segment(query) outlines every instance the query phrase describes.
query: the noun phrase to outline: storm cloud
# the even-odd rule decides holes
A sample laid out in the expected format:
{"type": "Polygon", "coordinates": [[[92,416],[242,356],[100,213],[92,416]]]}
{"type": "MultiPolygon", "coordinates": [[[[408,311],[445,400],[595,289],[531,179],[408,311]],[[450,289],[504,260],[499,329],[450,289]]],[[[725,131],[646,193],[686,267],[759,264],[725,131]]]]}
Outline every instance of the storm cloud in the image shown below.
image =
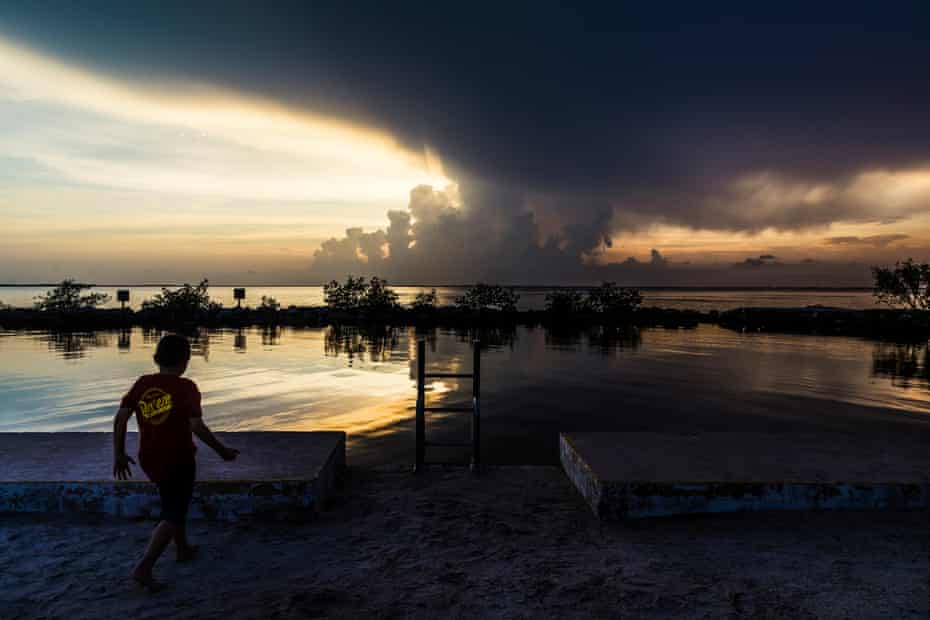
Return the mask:
{"type": "MultiPolygon", "coordinates": [[[[930,9],[925,2],[899,3],[892,12],[877,5],[782,3],[777,8],[737,4],[709,9],[705,5],[572,7],[546,3],[370,4],[279,2],[271,9],[250,1],[184,6],[158,2],[12,3],[0,8],[0,32],[121,77],[143,75],[155,85],[211,83],[387,131],[408,148],[436,152],[459,189],[415,187],[407,210],[391,211],[380,230],[349,229],[343,238],[326,241],[313,258],[313,277],[366,270],[401,280],[461,281],[488,278],[511,281],[557,280],[606,273],[598,259],[618,233],[645,230],[656,224],[753,234],[768,229],[794,231],[822,228],[838,222],[899,221],[930,210],[930,82],[925,75],[930,53],[930,9]]],[[[647,265],[636,260],[608,268],[656,272],[671,266],[657,251],[647,265]]],[[[878,247],[902,238],[892,235],[861,242],[878,247]]]]}

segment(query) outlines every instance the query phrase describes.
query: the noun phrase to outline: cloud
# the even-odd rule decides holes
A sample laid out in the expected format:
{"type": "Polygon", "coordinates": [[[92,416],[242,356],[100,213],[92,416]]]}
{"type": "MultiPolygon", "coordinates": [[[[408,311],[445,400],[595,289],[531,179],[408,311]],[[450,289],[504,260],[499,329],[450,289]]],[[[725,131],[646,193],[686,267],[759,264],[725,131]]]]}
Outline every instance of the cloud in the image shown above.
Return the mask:
{"type": "Polygon", "coordinates": [[[312,258],[310,280],[319,282],[343,278],[348,274],[385,277],[395,284],[463,284],[480,280],[512,284],[595,284],[604,280],[635,286],[733,286],[742,285],[863,286],[869,283],[869,266],[852,262],[836,263],[807,260],[796,263],[780,263],[774,254],[762,254],[735,264],[714,265],[672,261],[656,248],[651,249],[648,260],[639,260],[632,256],[620,262],[596,262],[580,249],[583,245],[568,241],[558,233],[546,235],[532,210],[472,207],[455,186],[440,190],[427,186],[420,186],[411,191],[407,210],[390,212],[387,227],[366,232],[356,227],[348,230],[345,236],[327,240],[312,258]]]}
{"type": "Polygon", "coordinates": [[[287,107],[252,96],[204,85],[174,84],[161,88],[127,79],[117,80],[47,56],[0,38],[0,127],[5,139],[0,143],[0,158],[31,162],[35,167],[57,173],[59,180],[85,185],[183,195],[219,196],[233,199],[368,202],[398,201],[415,184],[446,182],[433,157],[401,147],[389,134],[287,107]]]}
{"type": "MultiPolygon", "coordinates": [[[[148,191],[215,192],[256,199],[312,200],[322,195],[342,201],[400,200],[412,186],[457,183],[459,197],[434,189],[412,198],[406,210],[387,203],[369,221],[391,210],[380,233],[366,226],[322,247],[313,262],[314,273],[335,272],[341,266],[366,265],[408,280],[430,273],[441,280],[586,277],[600,270],[617,233],[640,233],[659,225],[753,236],[764,231],[821,231],[839,223],[905,222],[930,206],[930,115],[930,88],[921,59],[930,53],[922,7],[847,6],[840,21],[831,6],[785,8],[783,20],[749,5],[739,13],[678,6],[673,16],[660,7],[619,3],[597,7],[498,5],[491,14],[466,2],[437,12],[402,6],[296,3],[258,10],[253,3],[230,0],[217,20],[215,7],[152,3],[46,4],[0,7],[0,25],[17,47],[41,49],[41,57],[58,63],[33,79],[29,64],[7,63],[5,74],[61,105],[114,120],[102,140],[70,149],[48,133],[15,138],[34,147],[37,162],[84,183],[131,185],[148,191]],[[207,128],[207,137],[178,142],[163,127],[207,128]],[[441,171],[407,159],[424,160],[426,149],[442,158],[441,171]],[[68,72],[58,72],[61,57],[69,59],[68,72]]],[[[682,269],[652,256],[647,266],[634,261],[625,267],[632,278],[682,269]]]]}
{"type": "Polygon", "coordinates": [[[879,248],[883,248],[898,241],[910,238],[908,234],[896,233],[894,234],[888,234],[874,235],[862,237],[856,236],[844,236],[830,237],[825,241],[830,245],[853,246],[867,246],[879,248]]]}
{"type": "MultiPolygon", "coordinates": [[[[159,3],[11,7],[0,9],[0,22],[11,36],[115,75],[140,75],[157,83],[175,79],[260,95],[262,99],[385,130],[416,153],[429,144],[447,160],[457,181],[465,174],[495,184],[567,199],[585,193],[642,213],[657,209],[679,221],[709,220],[732,209],[712,206],[720,196],[715,187],[770,172],[809,186],[835,182],[865,170],[910,168],[926,160],[929,92],[918,61],[930,43],[912,29],[927,24],[921,8],[848,7],[841,22],[828,7],[785,9],[785,19],[774,22],[768,12],[748,7],[739,15],[678,7],[674,16],[659,8],[606,5],[597,7],[539,6],[529,14],[519,6],[495,6],[493,17],[468,4],[444,11],[424,11],[416,7],[290,5],[273,10],[256,10],[253,3],[229,1],[219,21],[212,6],[169,7],[159,3]],[[882,101],[874,93],[908,92],[908,98],[882,101]],[[689,217],[689,211],[710,208],[706,217],[689,217]],[[832,41],[831,54],[821,53],[824,40],[832,41]],[[868,38],[854,25],[870,23],[868,38]],[[783,53],[788,39],[793,53],[783,53]]],[[[720,228],[756,228],[770,224],[791,226],[790,219],[768,217],[749,206],[764,221],[756,223],[735,213],[720,228]]]]}

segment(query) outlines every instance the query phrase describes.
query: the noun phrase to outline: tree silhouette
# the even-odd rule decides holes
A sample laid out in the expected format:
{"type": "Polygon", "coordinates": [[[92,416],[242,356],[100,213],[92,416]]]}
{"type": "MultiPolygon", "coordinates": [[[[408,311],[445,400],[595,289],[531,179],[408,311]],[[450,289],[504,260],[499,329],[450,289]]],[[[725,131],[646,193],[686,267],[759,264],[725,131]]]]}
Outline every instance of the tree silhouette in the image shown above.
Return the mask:
{"type": "Polygon", "coordinates": [[[473,311],[489,310],[499,310],[505,312],[514,312],[520,296],[514,292],[513,288],[506,289],[499,285],[490,285],[482,283],[478,283],[466,290],[465,294],[455,299],[455,304],[460,308],[473,311]]]}
{"type": "Polygon", "coordinates": [[[930,264],[919,264],[914,262],[911,257],[906,260],[897,262],[894,268],[872,267],[874,283],[874,294],[878,302],[890,305],[905,305],[913,309],[925,310],[930,308],[930,264]]]}
{"type": "Polygon", "coordinates": [[[101,293],[93,293],[82,295],[82,291],[93,288],[93,285],[79,283],[72,279],[66,279],[55,288],[42,295],[35,298],[35,307],[40,310],[54,312],[72,312],[85,309],[95,308],[109,300],[109,295],[101,293]]]}
{"type": "Polygon", "coordinates": [[[156,295],[150,300],[146,300],[142,305],[142,310],[152,310],[167,315],[174,319],[190,320],[217,312],[222,308],[219,303],[211,301],[208,291],[208,280],[204,279],[196,286],[187,283],[176,289],[162,288],[162,292],[156,295]]]}

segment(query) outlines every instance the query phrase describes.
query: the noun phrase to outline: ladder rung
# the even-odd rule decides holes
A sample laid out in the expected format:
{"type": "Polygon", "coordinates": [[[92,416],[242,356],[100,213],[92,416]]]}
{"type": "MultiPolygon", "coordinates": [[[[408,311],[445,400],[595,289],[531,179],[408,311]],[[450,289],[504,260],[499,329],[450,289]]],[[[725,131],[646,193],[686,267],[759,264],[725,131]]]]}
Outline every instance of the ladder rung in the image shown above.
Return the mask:
{"type": "Polygon", "coordinates": [[[475,411],[473,407],[440,407],[437,406],[433,407],[423,407],[424,412],[438,412],[461,413],[466,413],[475,411]]]}
{"type": "Polygon", "coordinates": [[[450,378],[465,379],[469,379],[473,378],[473,374],[447,373],[425,373],[424,376],[426,378],[450,378]]]}
{"type": "Polygon", "coordinates": [[[428,447],[472,447],[472,443],[468,442],[432,442],[428,441],[423,444],[428,447]]]}

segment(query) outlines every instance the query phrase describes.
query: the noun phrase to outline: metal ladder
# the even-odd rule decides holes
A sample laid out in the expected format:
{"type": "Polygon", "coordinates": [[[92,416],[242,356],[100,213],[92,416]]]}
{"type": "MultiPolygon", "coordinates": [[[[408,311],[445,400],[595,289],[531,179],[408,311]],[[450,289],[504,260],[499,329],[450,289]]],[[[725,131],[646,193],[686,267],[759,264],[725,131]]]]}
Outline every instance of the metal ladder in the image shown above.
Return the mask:
{"type": "Polygon", "coordinates": [[[450,373],[426,373],[426,340],[419,340],[417,344],[417,389],[416,412],[416,458],[414,471],[422,471],[425,465],[445,463],[425,462],[426,447],[471,447],[471,455],[470,466],[473,471],[479,471],[480,464],[480,340],[473,340],[473,370],[472,374],[450,373]],[[428,442],[425,437],[425,414],[429,412],[456,413],[472,413],[471,434],[471,442],[428,442]],[[472,406],[446,407],[431,407],[426,405],[425,381],[431,378],[458,379],[471,379],[473,389],[472,406]]]}

